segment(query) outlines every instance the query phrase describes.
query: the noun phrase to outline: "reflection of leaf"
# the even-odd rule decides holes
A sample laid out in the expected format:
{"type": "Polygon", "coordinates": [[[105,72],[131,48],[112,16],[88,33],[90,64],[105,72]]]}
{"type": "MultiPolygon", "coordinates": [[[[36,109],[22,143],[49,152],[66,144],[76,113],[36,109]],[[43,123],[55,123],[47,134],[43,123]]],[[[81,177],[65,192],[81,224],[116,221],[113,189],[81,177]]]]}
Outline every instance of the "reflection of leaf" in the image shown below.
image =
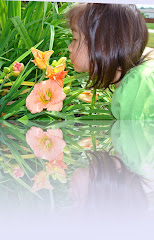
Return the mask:
{"type": "MultiPolygon", "coordinates": [[[[31,192],[31,190],[32,192],[31,187],[28,186],[22,179],[19,178],[15,180],[21,184],[21,185],[31,192]]],[[[34,194],[40,198],[41,199],[42,199],[40,195],[38,193],[34,192],[32,193],[34,194]]]]}
{"type": "Polygon", "coordinates": [[[55,172],[51,174],[51,175],[54,180],[58,179],[61,183],[66,183],[66,177],[62,175],[59,175],[59,174],[55,172]]]}
{"type": "Polygon", "coordinates": [[[24,171],[28,177],[29,175],[27,171],[28,170],[34,174],[34,172],[24,160],[22,156],[18,151],[18,150],[15,149],[12,145],[10,140],[8,138],[6,144],[7,145],[9,149],[13,156],[13,157],[18,163],[24,171]]]}
{"type": "MultiPolygon", "coordinates": [[[[81,140],[85,138],[92,138],[95,142],[95,136],[97,140],[96,144],[93,142],[94,149],[96,146],[96,150],[105,148],[105,149],[109,150],[112,146],[110,135],[110,130],[112,125],[114,121],[83,121],[79,120],[75,122],[73,121],[54,122],[46,121],[36,121],[38,122],[27,121],[27,125],[20,122],[15,122],[12,126],[11,122],[7,122],[3,121],[3,125],[1,125],[1,132],[0,130],[1,138],[0,137],[1,145],[1,149],[2,155],[1,159],[3,163],[9,161],[14,164],[16,162],[20,164],[28,175],[29,179],[25,176],[21,179],[14,179],[7,173],[5,174],[5,178],[0,178],[0,182],[9,181],[2,183],[4,186],[7,185],[9,189],[19,188],[19,184],[20,185],[29,191],[31,191],[32,181],[31,183],[32,173],[34,177],[39,171],[44,170],[46,165],[47,161],[40,158],[36,158],[29,147],[28,147],[25,139],[25,135],[28,129],[34,126],[41,128],[45,132],[49,131],[53,129],[61,128],[63,134],[63,138],[67,145],[66,149],[64,149],[64,155],[63,162],[68,165],[68,169],[66,172],[66,176],[64,170],[63,172],[59,169],[54,168],[50,175],[51,184],[53,184],[54,188],[55,196],[59,190],[63,195],[67,190],[66,184],[61,184],[68,182],[72,174],[77,167],[88,167],[88,162],[85,154],[85,150],[77,143],[81,140]]],[[[2,171],[4,175],[4,167],[2,167],[2,171]]],[[[40,193],[42,197],[42,193],[46,190],[44,190],[40,193]]],[[[38,196],[37,192],[34,194],[38,196]]]]}

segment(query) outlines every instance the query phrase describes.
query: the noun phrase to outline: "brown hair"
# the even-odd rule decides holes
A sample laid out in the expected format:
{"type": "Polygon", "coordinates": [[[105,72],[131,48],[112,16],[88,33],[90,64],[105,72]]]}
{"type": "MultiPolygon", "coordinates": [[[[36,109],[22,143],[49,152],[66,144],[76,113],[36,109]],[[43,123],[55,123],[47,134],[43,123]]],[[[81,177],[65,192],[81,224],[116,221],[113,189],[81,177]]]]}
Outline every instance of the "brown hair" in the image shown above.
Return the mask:
{"type": "Polygon", "coordinates": [[[145,21],[142,15],[135,5],[115,4],[87,3],[89,4],[79,4],[74,7],[69,11],[68,16],[70,23],[71,27],[77,24],[80,33],[81,32],[84,34],[86,43],[88,47],[88,51],[90,63],[89,70],[89,79],[87,85],[91,83],[88,88],[107,88],[111,83],[115,77],[118,69],[121,69],[121,75],[120,80],[123,78],[127,71],[144,61],[144,57],[141,57],[148,40],[148,32],[145,21]]]}

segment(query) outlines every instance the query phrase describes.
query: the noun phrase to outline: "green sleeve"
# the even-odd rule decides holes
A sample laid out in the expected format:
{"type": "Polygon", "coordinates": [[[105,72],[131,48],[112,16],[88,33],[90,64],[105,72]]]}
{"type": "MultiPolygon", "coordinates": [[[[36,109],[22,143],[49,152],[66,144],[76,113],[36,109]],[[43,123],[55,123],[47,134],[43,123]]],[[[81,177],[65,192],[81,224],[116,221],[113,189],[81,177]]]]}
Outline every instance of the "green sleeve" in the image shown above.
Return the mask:
{"type": "Polygon", "coordinates": [[[130,70],[121,81],[120,85],[115,91],[113,95],[111,106],[111,109],[113,114],[116,119],[123,120],[138,120],[153,119],[154,121],[154,61],[148,61],[130,70]]]}

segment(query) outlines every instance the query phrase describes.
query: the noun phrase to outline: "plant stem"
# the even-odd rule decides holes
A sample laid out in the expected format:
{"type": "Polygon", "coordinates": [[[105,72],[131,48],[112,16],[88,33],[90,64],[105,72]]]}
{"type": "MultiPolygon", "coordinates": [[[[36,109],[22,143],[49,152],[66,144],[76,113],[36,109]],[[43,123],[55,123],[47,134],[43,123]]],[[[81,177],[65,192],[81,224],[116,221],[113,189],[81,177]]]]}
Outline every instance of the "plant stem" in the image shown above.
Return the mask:
{"type": "Polygon", "coordinates": [[[93,90],[93,95],[91,103],[91,109],[93,110],[95,105],[96,97],[96,89],[93,90]]]}

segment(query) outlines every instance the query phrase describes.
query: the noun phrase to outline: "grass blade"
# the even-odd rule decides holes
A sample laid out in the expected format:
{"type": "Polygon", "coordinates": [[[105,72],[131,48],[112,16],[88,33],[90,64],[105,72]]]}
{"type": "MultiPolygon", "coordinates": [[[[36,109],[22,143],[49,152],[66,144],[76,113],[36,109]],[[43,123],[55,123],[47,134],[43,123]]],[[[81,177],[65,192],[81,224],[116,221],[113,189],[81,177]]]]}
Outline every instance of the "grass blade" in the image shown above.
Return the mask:
{"type": "Polygon", "coordinates": [[[19,16],[17,16],[15,17],[10,19],[14,25],[20,35],[21,36],[24,43],[27,48],[28,49],[32,47],[33,45],[31,40],[25,27],[19,16]]]}

